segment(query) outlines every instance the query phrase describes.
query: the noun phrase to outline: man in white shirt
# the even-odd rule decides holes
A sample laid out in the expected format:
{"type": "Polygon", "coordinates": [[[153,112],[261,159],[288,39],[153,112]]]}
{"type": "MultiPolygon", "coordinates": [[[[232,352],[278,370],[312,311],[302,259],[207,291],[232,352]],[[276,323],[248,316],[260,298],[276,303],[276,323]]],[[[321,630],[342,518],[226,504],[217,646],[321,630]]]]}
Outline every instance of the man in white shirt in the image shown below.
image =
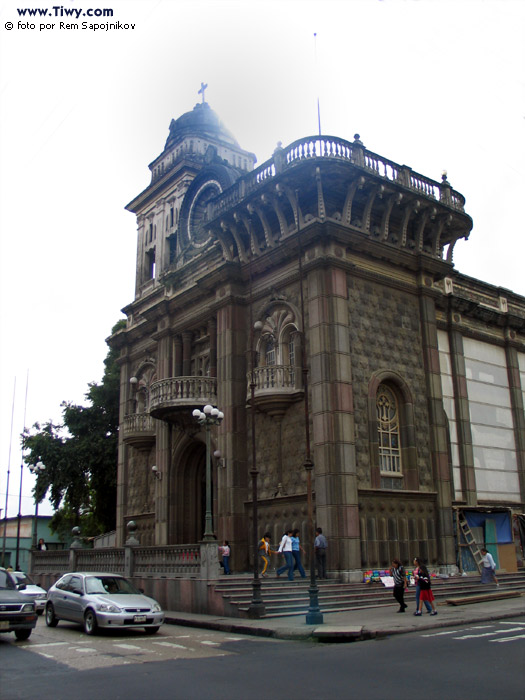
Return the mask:
{"type": "Polygon", "coordinates": [[[294,562],[292,552],[292,540],[291,538],[292,530],[287,530],[283,536],[277,552],[284,554],[285,560],[285,564],[276,571],[278,577],[288,569],[288,579],[293,582],[294,576],[293,572],[294,562]]]}
{"type": "Polygon", "coordinates": [[[494,559],[491,555],[486,548],[482,548],[481,553],[483,556],[482,561],[482,565],[481,582],[482,584],[495,582],[498,587],[499,585],[495,573],[496,565],[494,559]]]}

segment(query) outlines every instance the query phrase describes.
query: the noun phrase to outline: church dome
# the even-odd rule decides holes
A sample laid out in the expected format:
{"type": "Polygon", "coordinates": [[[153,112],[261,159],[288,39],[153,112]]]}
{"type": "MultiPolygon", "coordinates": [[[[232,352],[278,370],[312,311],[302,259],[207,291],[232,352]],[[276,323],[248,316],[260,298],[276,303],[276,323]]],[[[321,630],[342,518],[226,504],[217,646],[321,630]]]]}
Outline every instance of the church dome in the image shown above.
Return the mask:
{"type": "Polygon", "coordinates": [[[169,135],[165,145],[165,150],[181,141],[188,136],[199,136],[211,138],[221,141],[233,146],[240,147],[234,136],[224,126],[217,115],[210,107],[208,103],[204,102],[196,104],[193,110],[182,115],[177,119],[171,121],[169,129],[169,135]]]}

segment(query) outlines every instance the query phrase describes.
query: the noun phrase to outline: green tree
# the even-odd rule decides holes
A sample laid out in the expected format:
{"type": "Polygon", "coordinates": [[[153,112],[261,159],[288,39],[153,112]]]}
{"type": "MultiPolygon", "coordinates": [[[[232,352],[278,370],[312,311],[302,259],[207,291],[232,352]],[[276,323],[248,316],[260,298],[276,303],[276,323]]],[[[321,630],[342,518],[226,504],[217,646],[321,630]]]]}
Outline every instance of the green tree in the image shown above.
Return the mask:
{"type": "MultiPolygon", "coordinates": [[[[118,352],[110,348],[104,362],[105,368],[101,384],[91,383],[85,396],[90,405],[82,406],[67,402],[62,403],[62,424],[48,422],[42,426],[36,423],[31,431],[27,430],[22,434],[22,447],[28,451],[23,460],[29,465],[42,461],[47,469],[38,474],[35,490],[35,498],[40,502],[47,492],[55,512],[50,524],[53,530],[62,534],[69,533],[72,526],[80,525],[83,536],[91,536],[115,529],[116,505],[116,485],[118,444],[120,371],[117,361],[118,352]]],[[[123,319],[114,326],[112,334],[126,325],[123,319]]]]}

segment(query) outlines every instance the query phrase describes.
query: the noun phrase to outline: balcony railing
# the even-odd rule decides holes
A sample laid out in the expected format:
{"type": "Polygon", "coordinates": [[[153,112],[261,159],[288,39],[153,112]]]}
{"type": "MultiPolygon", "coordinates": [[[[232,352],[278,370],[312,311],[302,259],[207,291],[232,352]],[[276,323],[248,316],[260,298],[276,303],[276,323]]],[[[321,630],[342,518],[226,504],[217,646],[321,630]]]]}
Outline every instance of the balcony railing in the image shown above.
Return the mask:
{"type": "MultiPolygon", "coordinates": [[[[290,403],[301,400],[303,396],[303,392],[301,380],[301,371],[297,367],[289,365],[270,365],[254,368],[253,373],[255,402],[258,407],[271,414],[277,415],[285,412],[290,403]]],[[[252,372],[247,375],[247,392],[248,401],[251,401],[251,394],[252,372]]]]}
{"type": "Polygon", "coordinates": [[[366,149],[362,146],[337,137],[325,136],[315,136],[300,139],[286,147],[278,154],[238,180],[235,184],[213,202],[212,218],[220,217],[224,211],[238,204],[248,195],[263,187],[267,181],[276,177],[278,173],[294,167],[302,161],[315,159],[345,161],[363,168],[385,180],[401,184],[417,193],[446,204],[460,212],[464,211],[465,199],[461,194],[448,186],[433,180],[414,171],[409,167],[400,165],[366,149]]]}
{"type": "Polygon", "coordinates": [[[155,438],[155,422],[151,415],[143,413],[130,414],[125,416],[123,426],[123,437],[125,442],[132,445],[145,444],[153,442],[155,438]]]}
{"type": "Polygon", "coordinates": [[[217,404],[217,380],[213,377],[187,376],[180,376],[155,381],[150,388],[150,398],[149,409],[152,416],[162,418],[171,411],[209,403],[217,404]]]}

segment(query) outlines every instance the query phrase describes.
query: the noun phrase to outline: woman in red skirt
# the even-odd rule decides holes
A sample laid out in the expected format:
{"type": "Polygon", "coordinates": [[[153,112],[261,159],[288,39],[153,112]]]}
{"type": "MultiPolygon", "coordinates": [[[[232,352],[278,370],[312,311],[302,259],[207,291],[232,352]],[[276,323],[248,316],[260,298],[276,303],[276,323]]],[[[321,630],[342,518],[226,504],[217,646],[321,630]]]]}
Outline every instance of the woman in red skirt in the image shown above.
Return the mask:
{"type": "Polygon", "coordinates": [[[432,610],[431,615],[437,615],[437,612],[434,601],[434,596],[431,589],[431,578],[426,566],[422,564],[419,564],[419,568],[416,577],[416,585],[419,585],[420,589],[419,609],[413,614],[416,616],[422,616],[422,606],[424,601],[428,601],[430,603],[432,610]]]}

